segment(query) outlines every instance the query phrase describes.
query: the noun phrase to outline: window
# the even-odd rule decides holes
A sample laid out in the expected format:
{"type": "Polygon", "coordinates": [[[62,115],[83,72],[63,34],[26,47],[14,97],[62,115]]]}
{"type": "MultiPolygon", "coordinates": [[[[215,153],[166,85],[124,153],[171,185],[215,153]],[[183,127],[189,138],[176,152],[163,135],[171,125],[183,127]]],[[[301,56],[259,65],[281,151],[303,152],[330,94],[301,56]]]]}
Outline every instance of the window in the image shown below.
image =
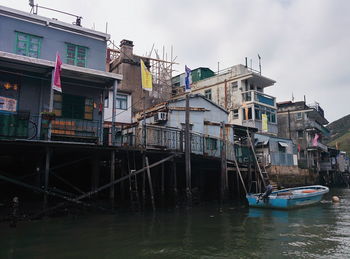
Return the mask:
{"type": "Polygon", "coordinates": [[[299,138],[303,138],[304,136],[303,130],[297,130],[297,137],[299,138]]]}
{"type": "Polygon", "coordinates": [[[54,99],[53,110],[56,116],[65,118],[74,119],[80,119],[93,120],[93,113],[94,103],[92,98],[87,98],[82,96],[78,96],[66,94],[63,94],[55,92],[54,99]]]}
{"type": "Polygon", "coordinates": [[[255,105],[254,110],[255,108],[255,119],[257,120],[261,120],[262,118],[262,114],[266,114],[267,116],[268,122],[275,123],[276,123],[276,110],[274,109],[268,108],[264,106],[259,105],[255,105]]]}
{"type": "Polygon", "coordinates": [[[217,148],[217,139],[210,138],[206,138],[206,149],[209,150],[216,150],[217,148]]]}
{"type": "Polygon", "coordinates": [[[281,153],[286,153],[286,147],[279,145],[278,146],[278,151],[281,153]]]}
{"type": "Polygon", "coordinates": [[[37,58],[39,58],[40,54],[41,45],[42,37],[37,36],[20,32],[16,32],[16,51],[15,49],[16,54],[32,57],[37,58]]]}
{"type": "Polygon", "coordinates": [[[208,99],[212,100],[212,93],[210,88],[209,90],[205,90],[205,97],[208,99]]]}
{"type": "Polygon", "coordinates": [[[303,119],[302,118],[302,113],[300,112],[299,111],[296,115],[296,119],[299,120],[303,119]]]}
{"type": "Polygon", "coordinates": [[[238,89],[238,82],[233,82],[231,83],[232,91],[237,91],[238,89]]]}
{"type": "Polygon", "coordinates": [[[87,52],[88,48],[83,46],[75,45],[70,43],[66,43],[67,48],[66,59],[66,63],[71,65],[75,65],[81,67],[86,67],[87,61],[87,52]]]}
{"type": "Polygon", "coordinates": [[[116,97],[116,109],[128,110],[127,109],[127,95],[125,95],[117,94],[116,97]]]}
{"type": "Polygon", "coordinates": [[[105,96],[104,101],[104,108],[108,108],[109,106],[109,97],[107,96],[105,96]]]}
{"type": "Polygon", "coordinates": [[[239,110],[238,109],[234,109],[232,112],[233,116],[233,119],[235,119],[239,118],[239,110]]]}
{"type": "Polygon", "coordinates": [[[252,119],[252,107],[248,107],[250,108],[243,108],[243,118],[244,120],[248,120],[252,119]]]}

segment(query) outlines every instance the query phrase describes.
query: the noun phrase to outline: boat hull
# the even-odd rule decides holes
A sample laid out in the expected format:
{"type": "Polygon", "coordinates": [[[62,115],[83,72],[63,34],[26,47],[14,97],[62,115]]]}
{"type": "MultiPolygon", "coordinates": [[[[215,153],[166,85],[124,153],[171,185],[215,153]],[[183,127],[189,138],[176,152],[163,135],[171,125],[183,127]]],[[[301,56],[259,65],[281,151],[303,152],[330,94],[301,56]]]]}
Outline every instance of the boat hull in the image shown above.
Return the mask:
{"type": "Polygon", "coordinates": [[[258,194],[247,194],[246,198],[247,198],[250,207],[266,208],[285,209],[290,209],[302,207],[312,205],[322,201],[323,195],[329,191],[327,187],[316,185],[318,186],[309,186],[301,187],[286,189],[274,192],[270,195],[268,199],[264,200],[260,199],[258,194]]]}

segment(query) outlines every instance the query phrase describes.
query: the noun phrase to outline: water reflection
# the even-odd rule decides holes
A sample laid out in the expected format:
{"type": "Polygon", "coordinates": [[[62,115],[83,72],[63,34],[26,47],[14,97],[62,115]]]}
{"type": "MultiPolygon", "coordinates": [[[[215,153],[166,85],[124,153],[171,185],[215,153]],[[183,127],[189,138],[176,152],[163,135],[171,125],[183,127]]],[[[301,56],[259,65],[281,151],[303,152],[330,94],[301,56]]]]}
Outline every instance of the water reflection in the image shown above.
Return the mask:
{"type": "Polygon", "coordinates": [[[11,229],[6,225],[0,225],[0,258],[268,258],[295,257],[308,258],[350,258],[350,190],[333,190],[343,199],[340,204],[329,203],[331,195],[322,203],[317,206],[302,209],[287,211],[252,209],[239,206],[225,208],[223,213],[218,213],[217,204],[207,205],[203,207],[184,210],[159,211],[155,214],[151,213],[141,214],[98,215],[78,218],[65,218],[34,222],[20,223],[17,229],[11,229]]]}

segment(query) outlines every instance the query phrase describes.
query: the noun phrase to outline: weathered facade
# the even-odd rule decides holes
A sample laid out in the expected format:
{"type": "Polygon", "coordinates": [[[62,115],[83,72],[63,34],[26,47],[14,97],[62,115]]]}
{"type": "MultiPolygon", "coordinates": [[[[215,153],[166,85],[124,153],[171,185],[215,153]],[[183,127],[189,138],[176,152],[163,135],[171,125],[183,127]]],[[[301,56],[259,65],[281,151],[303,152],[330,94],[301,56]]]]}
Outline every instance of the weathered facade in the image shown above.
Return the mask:
{"type": "Polygon", "coordinates": [[[265,167],[270,166],[297,166],[297,153],[296,148],[294,144],[291,139],[280,138],[273,136],[259,134],[255,134],[255,143],[256,151],[259,156],[262,160],[265,167]]]}
{"type": "Polygon", "coordinates": [[[292,139],[297,146],[298,152],[298,161],[299,167],[313,169],[317,173],[327,169],[322,167],[322,163],[329,160],[328,147],[323,142],[324,139],[328,137],[329,133],[328,129],[323,126],[328,123],[328,122],[324,116],[324,111],[318,104],[308,105],[303,101],[298,102],[290,102],[278,103],[278,125],[279,129],[278,134],[280,137],[292,139]]]}
{"type": "Polygon", "coordinates": [[[4,7],[0,7],[0,35],[0,63],[1,75],[0,96],[2,104],[0,108],[2,119],[5,123],[1,125],[1,135],[5,137],[20,138],[45,139],[49,138],[58,140],[83,141],[101,143],[102,139],[103,98],[109,88],[115,87],[122,77],[116,74],[104,72],[105,49],[109,35],[62,22],[4,7]],[[56,53],[60,55],[63,63],[61,76],[62,92],[51,91],[51,79],[55,63],[56,53]],[[40,114],[49,112],[51,108],[56,118],[52,122],[40,114]],[[52,100],[52,108],[49,107],[52,100]]]}
{"type": "MultiPolygon", "coordinates": [[[[221,106],[229,111],[228,123],[257,128],[259,132],[277,135],[277,127],[276,104],[275,98],[264,93],[264,88],[274,85],[275,81],[263,76],[258,72],[251,69],[243,65],[236,65],[204,79],[191,83],[192,93],[199,93],[221,106]],[[263,118],[266,114],[267,127],[263,127],[263,118]]],[[[174,81],[173,89],[177,94],[181,94],[183,90],[182,86],[177,86],[174,81]]]]}

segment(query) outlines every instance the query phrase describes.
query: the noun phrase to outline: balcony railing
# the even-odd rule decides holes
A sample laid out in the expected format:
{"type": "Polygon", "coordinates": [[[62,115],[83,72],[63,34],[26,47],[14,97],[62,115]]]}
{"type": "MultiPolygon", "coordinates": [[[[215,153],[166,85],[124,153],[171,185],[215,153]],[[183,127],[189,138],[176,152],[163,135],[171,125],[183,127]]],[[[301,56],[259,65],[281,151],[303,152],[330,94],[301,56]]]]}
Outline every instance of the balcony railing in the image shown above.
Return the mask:
{"type": "Polygon", "coordinates": [[[38,140],[48,140],[49,126],[51,122],[51,140],[61,140],[73,142],[90,142],[97,143],[100,135],[100,122],[96,121],[61,118],[56,118],[52,120],[48,120],[39,115],[32,115],[28,112],[24,111],[23,112],[9,113],[0,113],[0,139],[15,139],[38,140]]]}
{"type": "Polygon", "coordinates": [[[275,97],[253,90],[251,90],[242,93],[243,101],[246,102],[254,102],[271,106],[275,107],[276,105],[275,97]]]}
{"type": "MultiPolygon", "coordinates": [[[[154,149],[167,150],[179,152],[184,152],[184,131],[179,129],[151,125],[147,125],[145,135],[141,126],[124,129],[116,129],[114,138],[112,139],[111,132],[111,128],[105,128],[104,132],[103,145],[116,146],[127,148],[139,148],[145,145],[147,149],[154,149]]],[[[0,139],[16,139],[39,140],[48,140],[48,136],[50,121],[44,119],[38,115],[32,116],[28,113],[13,113],[9,114],[0,114],[0,139]]],[[[81,142],[99,143],[100,133],[99,121],[91,121],[74,119],[56,118],[51,121],[51,141],[81,142]]],[[[253,161],[251,150],[247,147],[238,145],[232,143],[228,141],[225,142],[219,138],[198,133],[190,132],[191,153],[212,157],[220,158],[224,143],[226,143],[226,158],[232,161],[234,157],[234,151],[239,162],[253,161]]]]}
{"type": "Polygon", "coordinates": [[[31,113],[24,111],[13,113],[0,113],[0,139],[36,139],[37,137],[39,116],[33,116],[29,114],[31,113]]]}
{"type": "MultiPolygon", "coordinates": [[[[77,119],[63,118],[57,118],[51,121],[51,140],[65,140],[77,142],[90,142],[97,143],[100,135],[100,122],[98,121],[77,119]]],[[[49,121],[42,119],[41,124],[41,139],[47,139],[49,126],[49,121]]]]}
{"type": "Polygon", "coordinates": [[[330,132],[327,128],[320,124],[314,121],[308,120],[305,125],[306,127],[315,128],[321,132],[324,136],[330,136],[330,132]]]}
{"type": "MultiPolygon", "coordinates": [[[[158,126],[148,125],[146,127],[145,139],[142,127],[135,127],[116,131],[116,136],[114,141],[114,145],[126,148],[139,148],[146,145],[146,149],[156,149],[180,152],[184,152],[185,148],[184,142],[185,140],[184,135],[184,131],[179,129],[158,126]]],[[[221,157],[222,147],[224,142],[222,139],[193,132],[190,133],[191,147],[191,153],[212,157],[221,157]]],[[[228,160],[233,160],[233,152],[235,152],[238,162],[246,162],[248,158],[253,162],[251,152],[249,148],[237,145],[233,146],[233,143],[226,141],[226,156],[228,160]]],[[[105,141],[104,145],[113,145],[113,141],[111,137],[111,129],[110,127],[106,133],[110,136],[105,135],[105,141]]]]}
{"type": "Polygon", "coordinates": [[[327,152],[328,150],[328,149],[327,145],[320,143],[322,142],[318,142],[316,143],[318,144],[314,145],[313,141],[310,141],[308,144],[308,148],[311,149],[317,149],[317,148],[322,150],[323,151],[327,152]]]}

